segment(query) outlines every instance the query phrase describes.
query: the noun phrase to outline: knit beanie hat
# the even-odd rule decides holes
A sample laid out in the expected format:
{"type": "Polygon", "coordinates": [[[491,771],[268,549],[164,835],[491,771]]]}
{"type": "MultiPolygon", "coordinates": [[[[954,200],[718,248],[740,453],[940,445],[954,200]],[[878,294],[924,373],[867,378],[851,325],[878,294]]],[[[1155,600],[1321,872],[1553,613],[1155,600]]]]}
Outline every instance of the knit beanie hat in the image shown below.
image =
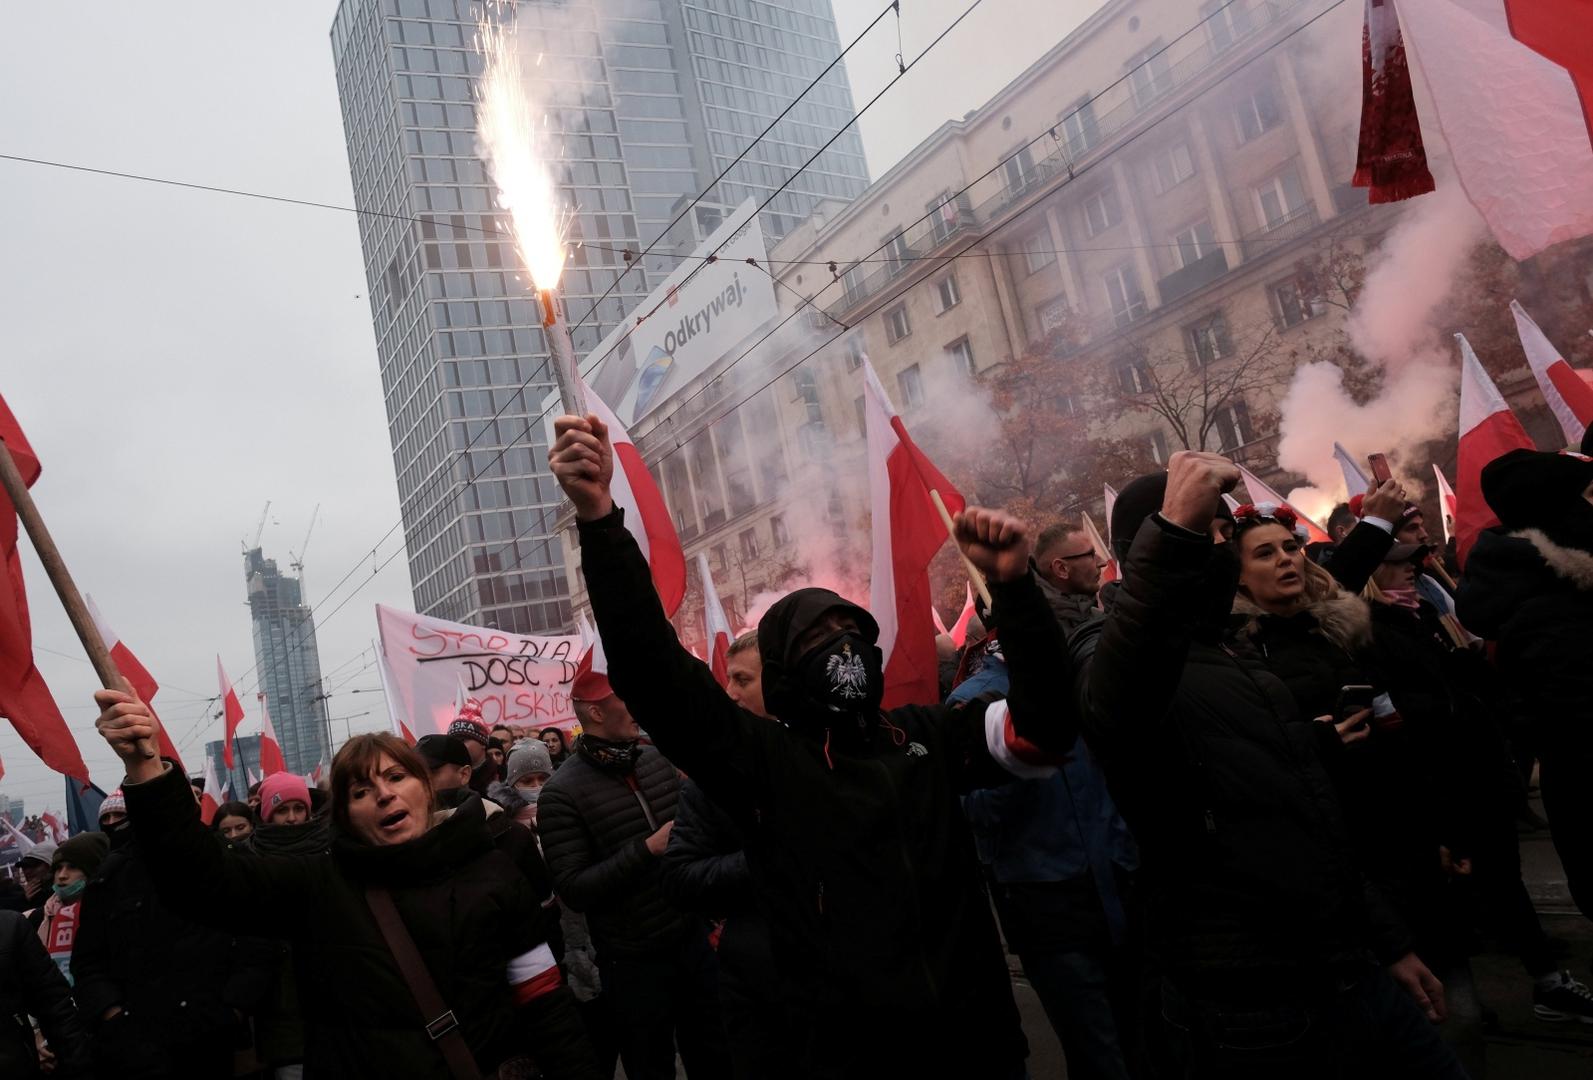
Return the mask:
{"type": "Polygon", "coordinates": [[[1484,466],[1481,475],[1481,486],[1486,501],[1507,528],[1546,527],[1564,516],[1567,507],[1576,504],[1587,507],[1581,495],[1593,480],[1593,460],[1576,453],[1556,453],[1515,449],[1484,466]]]}
{"type": "Polygon", "coordinates": [[[485,746],[489,743],[489,731],[484,722],[462,716],[451,722],[447,734],[455,738],[473,740],[485,746]]]}
{"type": "Polygon", "coordinates": [[[284,805],[293,801],[301,801],[308,811],[312,806],[308,785],[302,776],[284,771],[272,774],[263,780],[260,787],[260,819],[269,823],[275,811],[284,805]]]}
{"type": "Polygon", "coordinates": [[[46,841],[37,843],[28,851],[20,856],[19,862],[36,861],[48,866],[53,864],[53,860],[57,845],[53,842],[46,841]]]}
{"type": "MultiPolygon", "coordinates": [[[[1126,562],[1129,551],[1144,521],[1160,510],[1165,500],[1168,478],[1165,470],[1136,478],[1123,488],[1115,500],[1110,520],[1113,554],[1120,565],[1126,562]]],[[[1219,499],[1214,518],[1232,521],[1234,516],[1226,501],[1219,499]]]]}
{"type": "Polygon", "coordinates": [[[109,837],[103,832],[84,832],[70,838],[57,846],[51,862],[52,870],[57,869],[63,863],[68,863],[91,877],[96,873],[109,851],[109,837]]]}
{"type": "Polygon", "coordinates": [[[505,782],[512,786],[520,779],[528,775],[539,774],[551,776],[553,769],[550,752],[540,741],[531,741],[514,750],[507,759],[505,774],[505,782]]]}
{"type": "Polygon", "coordinates": [[[126,813],[126,802],[122,789],[118,788],[105,797],[100,806],[98,819],[102,823],[107,813],[119,811],[124,814],[126,813]]]}

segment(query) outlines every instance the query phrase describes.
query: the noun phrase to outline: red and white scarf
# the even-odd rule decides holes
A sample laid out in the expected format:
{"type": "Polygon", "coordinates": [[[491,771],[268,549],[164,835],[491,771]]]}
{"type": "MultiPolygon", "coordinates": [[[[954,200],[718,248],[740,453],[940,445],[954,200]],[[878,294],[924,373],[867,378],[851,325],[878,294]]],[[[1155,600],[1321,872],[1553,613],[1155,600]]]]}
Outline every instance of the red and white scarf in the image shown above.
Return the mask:
{"type": "Polygon", "coordinates": [[[1351,183],[1368,188],[1370,203],[1398,202],[1436,189],[1428,168],[1403,40],[1394,0],[1367,0],[1363,33],[1363,103],[1356,169],[1351,183]]]}

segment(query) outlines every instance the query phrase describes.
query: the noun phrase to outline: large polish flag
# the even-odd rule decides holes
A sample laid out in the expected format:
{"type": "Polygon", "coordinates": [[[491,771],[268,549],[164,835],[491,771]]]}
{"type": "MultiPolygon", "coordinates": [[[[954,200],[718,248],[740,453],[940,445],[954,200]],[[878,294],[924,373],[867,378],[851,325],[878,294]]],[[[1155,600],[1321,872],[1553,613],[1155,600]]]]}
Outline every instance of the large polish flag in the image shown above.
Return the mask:
{"type": "Polygon", "coordinates": [[[715,678],[722,687],[728,685],[728,654],[733,635],[730,625],[719,598],[712,578],[706,553],[698,553],[698,567],[704,595],[704,621],[709,644],[708,649],[709,665],[715,678]]]}
{"type": "Polygon", "coordinates": [[[1419,0],[1399,6],[1406,46],[1427,86],[1445,140],[1451,152],[1461,186],[1503,248],[1519,261],[1561,242],[1593,233],[1593,130],[1593,5],[1583,0],[1419,0]]]}
{"type": "Polygon", "coordinates": [[[225,671],[219,653],[217,659],[217,667],[219,694],[223,704],[224,726],[224,759],[226,766],[230,769],[234,767],[233,751],[233,742],[236,729],[244,717],[244,711],[238,696],[225,671]]]}
{"type": "Polygon", "coordinates": [[[624,426],[603,401],[583,382],[587,408],[607,426],[614,455],[614,468],[609,490],[613,501],[624,509],[627,525],[646,559],[666,616],[673,617],[684,598],[687,581],[684,553],[669,510],[658,488],[624,426]]]}
{"type": "Polygon", "coordinates": [[[1436,461],[1432,466],[1440,499],[1440,506],[1443,530],[1446,546],[1453,537],[1454,525],[1456,518],[1457,500],[1455,492],[1436,461]]]}
{"type": "Polygon", "coordinates": [[[1237,465],[1239,471],[1254,504],[1269,502],[1281,506],[1286,506],[1293,511],[1300,523],[1306,526],[1308,533],[1308,541],[1312,543],[1331,542],[1331,536],[1274,489],[1264,483],[1249,470],[1242,465],[1237,465]]]}
{"type": "Polygon", "coordinates": [[[1463,563],[1479,532],[1500,523],[1483,496],[1480,476],[1486,465],[1509,451],[1520,448],[1535,449],[1534,444],[1487,374],[1464,335],[1455,334],[1461,355],[1461,384],[1459,402],[1459,438],[1455,486],[1456,504],[1455,523],[1458,559],[1463,563]]]}
{"type": "MultiPolygon", "coordinates": [[[[1513,299],[1510,305],[1526,357],[1546,402],[1560,424],[1568,445],[1578,446],[1588,426],[1593,423],[1593,390],[1577,370],[1572,368],[1519,303],[1513,299]]],[[[1593,176],[1588,176],[1587,182],[1593,186],[1593,176]]],[[[1593,51],[1593,40],[1587,46],[1593,51]]]]}
{"type": "Polygon", "coordinates": [[[1333,445],[1334,449],[1334,457],[1339,466],[1344,479],[1346,490],[1346,501],[1356,495],[1370,493],[1371,484],[1351,454],[1336,440],[1333,445]]]}
{"type": "Polygon", "coordinates": [[[159,688],[155,679],[106,620],[90,595],[85,594],[84,599],[90,614],[117,668],[132,687],[137,697],[149,707],[156,724],[160,756],[175,762],[177,768],[186,774],[186,769],[166,729],[155,713],[152,702],[159,688]]]}
{"type": "Polygon", "coordinates": [[[945,527],[929,496],[931,489],[939,492],[949,512],[955,515],[964,509],[964,499],[912,441],[868,360],[863,363],[868,475],[872,507],[871,611],[880,627],[879,645],[884,658],[884,708],[908,704],[932,704],[938,701],[938,662],[928,574],[929,563],[947,538],[945,527]]]}
{"type": "Polygon", "coordinates": [[[261,718],[261,738],[259,758],[262,772],[266,777],[286,770],[286,764],[279,744],[275,737],[274,730],[270,717],[267,697],[264,692],[258,692],[257,697],[261,718]]]}

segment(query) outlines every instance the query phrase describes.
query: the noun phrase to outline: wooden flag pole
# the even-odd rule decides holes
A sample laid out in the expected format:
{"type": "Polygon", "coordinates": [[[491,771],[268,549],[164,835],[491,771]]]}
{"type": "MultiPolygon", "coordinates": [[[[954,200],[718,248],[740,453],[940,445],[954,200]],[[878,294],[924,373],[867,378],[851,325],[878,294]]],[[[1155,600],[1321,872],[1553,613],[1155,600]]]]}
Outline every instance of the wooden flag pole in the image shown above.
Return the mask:
{"type": "Polygon", "coordinates": [[[984,604],[987,613],[993,609],[993,602],[983,576],[970,560],[957,541],[954,522],[938,490],[930,489],[929,495],[947,530],[948,534],[962,561],[970,581],[984,604]]]}
{"type": "MultiPolygon", "coordinates": [[[[0,439],[0,481],[28,535],[102,686],[107,689],[122,690],[124,680],[113,660],[47,528],[12,456],[0,439]]],[[[154,758],[157,752],[148,740],[140,740],[139,749],[144,758],[154,758]]]]}

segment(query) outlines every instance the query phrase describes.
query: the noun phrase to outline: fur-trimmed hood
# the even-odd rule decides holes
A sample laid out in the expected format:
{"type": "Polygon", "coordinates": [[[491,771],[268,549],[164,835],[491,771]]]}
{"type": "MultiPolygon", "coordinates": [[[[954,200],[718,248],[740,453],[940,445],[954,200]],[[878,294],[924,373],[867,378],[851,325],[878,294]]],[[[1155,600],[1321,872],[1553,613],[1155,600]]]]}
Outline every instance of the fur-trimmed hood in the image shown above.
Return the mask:
{"type": "Polygon", "coordinates": [[[1558,576],[1582,591],[1593,591],[1593,554],[1577,548],[1567,547],[1554,542],[1540,529],[1528,528],[1509,532],[1509,537],[1530,543],[1550,569],[1558,576]]]}
{"type": "Polygon", "coordinates": [[[1468,630],[1494,640],[1520,609],[1522,604],[1541,596],[1557,594],[1580,597],[1583,603],[1593,601],[1593,553],[1557,543],[1536,528],[1509,530],[1498,527],[1481,532],[1467,559],[1457,597],[1458,615],[1468,630]]]}
{"type": "MultiPolygon", "coordinates": [[[[1335,586],[1333,594],[1299,608],[1292,616],[1278,616],[1279,619],[1310,615],[1322,635],[1348,652],[1353,652],[1369,644],[1372,636],[1371,612],[1367,600],[1335,586]]],[[[1239,621],[1238,632],[1248,637],[1254,637],[1258,631],[1260,619],[1266,614],[1242,593],[1236,593],[1232,611],[1239,621]]]]}

